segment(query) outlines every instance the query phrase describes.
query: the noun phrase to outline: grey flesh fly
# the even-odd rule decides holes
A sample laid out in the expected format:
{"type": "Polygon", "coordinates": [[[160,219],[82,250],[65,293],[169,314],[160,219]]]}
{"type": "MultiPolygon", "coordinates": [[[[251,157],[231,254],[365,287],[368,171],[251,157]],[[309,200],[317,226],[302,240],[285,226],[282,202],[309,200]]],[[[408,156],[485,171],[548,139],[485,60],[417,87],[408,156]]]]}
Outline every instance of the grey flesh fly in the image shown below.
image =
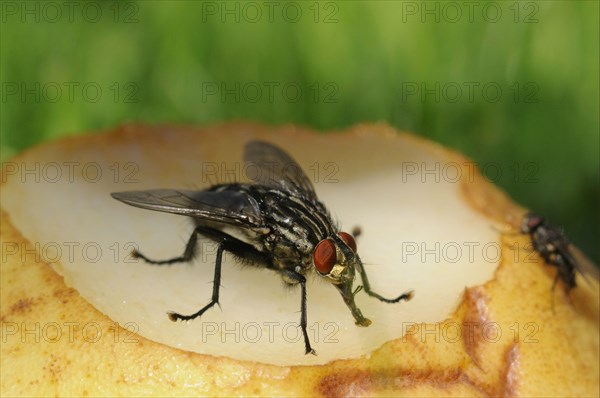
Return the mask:
{"type": "Polygon", "coordinates": [[[132,254],[150,264],[163,265],[192,261],[195,255],[198,235],[209,239],[217,244],[212,295],[210,303],[191,315],[168,312],[169,320],[191,320],[199,317],[219,301],[222,256],[224,251],[251,263],[277,272],[287,284],[301,286],[301,315],[300,324],[303,334],[306,354],[316,354],[311,346],[307,331],[307,309],[306,274],[313,271],[337,289],[359,326],[369,326],[372,322],[365,317],[355,303],[354,297],[361,290],[383,302],[395,303],[412,298],[413,292],[409,291],[391,299],[385,298],[372,290],[364,267],[358,254],[355,240],[352,235],[339,230],[323,203],[317,197],[313,185],[297,163],[281,149],[269,143],[251,140],[245,147],[244,157],[245,165],[258,170],[251,184],[237,183],[216,185],[201,191],[170,189],[161,189],[111,193],[112,197],[127,204],[140,208],[192,217],[195,226],[182,255],[168,260],[153,260],[136,251],[132,254]],[[356,272],[360,275],[363,284],[352,290],[356,272]]]}

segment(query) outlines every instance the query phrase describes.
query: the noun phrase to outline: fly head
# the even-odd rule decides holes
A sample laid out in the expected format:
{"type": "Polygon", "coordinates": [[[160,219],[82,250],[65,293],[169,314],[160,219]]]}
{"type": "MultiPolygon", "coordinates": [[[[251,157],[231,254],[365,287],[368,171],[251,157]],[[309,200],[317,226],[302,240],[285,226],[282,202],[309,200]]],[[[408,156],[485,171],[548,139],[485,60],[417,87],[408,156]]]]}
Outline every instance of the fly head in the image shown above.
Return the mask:
{"type": "Polygon", "coordinates": [[[521,227],[521,232],[526,234],[534,232],[537,228],[544,224],[545,221],[543,217],[540,216],[533,213],[528,213],[524,218],[521,227]]]}
{"type": "Polygon", "coordinates": [[[354,238],[349,234],[345,232],[340,232],[337,234],[322,240],[316,245],[313,254],[313,263],[318,274],[336,287],[340,293],[344,301],[352,313],[357,325],[362,326],[369,326],[372,322],[363,316],[361,312],[355,304],[354,297],[363,287],[359,286],[353,291],[353,285],[357,268],[361,267],[362,263],[357,253],[357,247],[354,238]]]}

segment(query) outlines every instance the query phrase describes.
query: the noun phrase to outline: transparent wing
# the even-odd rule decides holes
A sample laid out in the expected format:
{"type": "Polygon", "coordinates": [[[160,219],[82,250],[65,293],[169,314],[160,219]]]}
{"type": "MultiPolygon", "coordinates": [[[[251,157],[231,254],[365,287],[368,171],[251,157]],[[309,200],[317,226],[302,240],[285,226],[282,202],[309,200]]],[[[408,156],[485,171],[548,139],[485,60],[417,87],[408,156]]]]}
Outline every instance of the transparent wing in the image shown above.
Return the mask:
{"type": "Polygon", "coordinates": [[[271,144],[260,141],[251,141],[245,145],[244,159],[248,177],[256,183],[270,187],[282,189],[300,196],[302,195],[316,200],[316,194],[313,185],[301,168],[289,155],[279,148],[271,144]]]}
{"type": "Polygon", "coordinates": [[[590,276],[598,281],[599,276],[598,273],[598,268],[578,249],[571,243],[568,240],[565,236],[562,230],[552,225],[548,224],[546,227],[550,241],[556,248],[556,249],[577,272],[585,279],[588,284],[591,284],[590,276]]]}
{"type": "Polygon", "coordinates": [[[241,192],[233,191],[220,191],[222,192],[161,189],[154,190],[116,192],[111,194],[112,197],[127,204],[137,207],[151,210],[184,215],[216,222],[251,228],[259,227],[263,224],[258,203],[252,197],[241,192]]]}
{"type": "Polygon", "coordinates": [[[566,251],[565,248],[560,248],[561,254],[569,253],[565,257],[570,261],[571,261],[574,267],[584,278],[590,285],[591,283],[590,277],[598,281],[600,280],[600,273],[598,267],[577,248],[573,245],[571,243],[566,251]]]}

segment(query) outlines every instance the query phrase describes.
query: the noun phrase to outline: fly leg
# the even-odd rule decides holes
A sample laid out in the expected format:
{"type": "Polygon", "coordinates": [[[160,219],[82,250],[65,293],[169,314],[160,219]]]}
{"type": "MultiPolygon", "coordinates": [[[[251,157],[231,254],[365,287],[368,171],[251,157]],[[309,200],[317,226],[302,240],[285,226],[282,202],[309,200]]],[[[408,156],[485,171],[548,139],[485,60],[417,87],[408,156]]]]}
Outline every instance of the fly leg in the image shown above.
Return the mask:
{"type": "Polygon", "coordinates": [[[263,253],[257,251],[253,246],[232,237],[218,230],[199,225],[195,228],[190,237],[182,255],[171,259],[158,261],[149,259],[140,253],[136,251],[132,253],[134,257],[141,258],[150,264],[161,265],[165,265],[182,262],[188,262],[192,260],[196,253],[197,239],[197,235],[201,235],[213,241],[218,243],[216,256],[212,295],[211,302],[195,313],[190,315],[184,315],[174,312],[168,312],[169,319],[173,321],[182,320],[191,320],[199,317],[205,312],[216,304],[218,304],[221,275],[222,256],[224,251],[230,252],[239,258],[243,258],[256,263],[267,264],[267,259],[263,253]]]}
{"type": "Polygon", "coordinates": [[[195,313],[190,315],[184,315],[173,312],[168,313],[169,319],[173,321],[182,320],[191,320],[201,316],[204,312],[219,302],[219,292],[221,276],[221,269],[223,252],[228,251],[237,257],[249,260],[255,263],[266,263],[267,259],[263,253],[257,251],[253,246],[227,235],[219,230],[198,226],[195,230],[195,234],[200,234],[218,243],[216,256],[212,295],[211,302],[195,313]]]}
{"type": "Polygon", "coordinates": [[[360,273],[363,284],[364,291],[369,295],[378,299],[383,302],[390,303],[396,303],[402,300],[409,301],[413,296],[415,291],[409,291],[404,293],[397,298],[391,299],[385,298],[372,290],[365,270],[363,264],[357,264],[357,267],[360,273]]]}
{"type": "Polygon", "coordinates": [[[315,350],[311,348],[310,342],[307,331],[307,311],[306,304],[307,300],[306,285],[306,278],[302,275],[294,271],[286,271],[284,274],[292,280],[297,281],[301,286],[301,319],[300,324],[303,334],[305,346],[305,355],[310,354],[316,355],[315,350]]]}
{"type": "Polygon", "coordinates": [[[207,229],[203,227],[199,226],[194,229],[187,243],[183,254],[177,257],[165,260],[152,260],[143,255],[139,251],[135,250],[131,253],[132,257],[137,258],[141,258],[146,262],[150,264],[159,265],[166,265],[183,262],[187,262],[191,261],[194,257],[196,253],[197,239],[197,235],[206,230],[207,229]]]}
{"type": "MultiPolygon", "coordinates": [[[[554,316],[555,314],[556,316],[555,305],[555,292],[557,284],[559,279],[561,279],[560,272],[559,274],[558,272],[553,281],[551,289],[551,308],[554,316]]],[[[573,305],[573,302],[571,297],[569,293],[569,289],[565,288],[565,294],[570,304],[573,305]]]]}
{"type": "Polygon", "coordinates": [[[203,313],[216,304],[218,304],[219,296],[219,292],[221,276],[221,272],[222,256],[224,249],[225,251],[229,242],[227,241],[223,241],[218,245],[216,257],[214,277],[213,284],[213,290],[212,295],[211,302],[195,313],[190,315],[182,315],[178,313],[173,312],[169,312],[168,316],[171,321],[183,320],[185,321],[194,319],[201,316],[203,313]]]}

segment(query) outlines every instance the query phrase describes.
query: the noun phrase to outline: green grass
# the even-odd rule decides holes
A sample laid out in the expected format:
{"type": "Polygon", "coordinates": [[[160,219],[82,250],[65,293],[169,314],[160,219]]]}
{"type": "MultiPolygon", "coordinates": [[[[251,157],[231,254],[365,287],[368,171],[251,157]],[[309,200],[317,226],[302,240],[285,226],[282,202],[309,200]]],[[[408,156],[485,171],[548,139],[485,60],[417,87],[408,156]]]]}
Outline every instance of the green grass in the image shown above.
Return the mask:
{"type": "MultiPolygon", "coordinates": [[[[61,136],[108,128],[127,121],[203,124],[232,119],[251,119],[273,124],[296,123],[320,129],[342,128],[359,122],[385,121],[401,129],[409,130],[461,151],[492,172],[503,171],[494,181],[518,201],[565,227],[570,238],[597,261],[599,257],[599,128],[598,1],[478,2],[471,17],[464,2],[457,2],[463,15],[455,21],[456,11],[442,2],[294,2],[283,16],[284,2],[278,3],[271,22],[264,2],[240,3],[239,23],[235,14],[220,15],[225,3],[184,1],[90,2],[85,15],[83,2],[73,9],[72,19],[62,2],[52,2],[61,14],[39,2],[2,2],[1,57],[2,105],[0,122],[2,159],[32,145],[61,136]],[[207,90],[238,83],[241,96],[210,94],[207,90]],[[412,94],[408,88],[434,88],[438,82],[441,96],[412,94]],[[31,93],[21,98],[21,88],[35,88],[38,83],[40,98],[31,93]],[[437,23],[433,14],[422,14],[424,7],[441,9],[437,23]],[[502,94],[493,102],[494,91],[483,92],[482,87],[502,89],[502,94]],[[73,99],[68,96],[68,83],[76,84],[73,99]],[[496,22],[490,21],[498,8],[503,13],[496,22]],[[54,103],[56,84],[64,90],[54,103]],[[94,103],[95,87],[100,87],[103,93],[94,103]],[[291,98],[298,87],[303,91],[295,102],[291,98]],[[253,23],[256,6],[263,14],[253,23]],[[103,14],[94,22],[97,5],[103,14]],[[24,15],[24,4],[35,11],[24,15]],[[457,87],[461,88],[462,96],[455,101],[457,87]],[[294,23],[295,9],[303,11],[294,23]],[[475,88],[469,99],[468,84],[475,88]],[[81,90],[88,83],[87,98],[81,90]],[[276,88],[269,99],[269,85],[276,88]],[[258,86],[263,96],[255,97],[258,86]],[[207,13],[216,7],[217,15],[207,13]]],[[[233,10],[237,3],[229,1],[226,6],[233,10]]]]}

